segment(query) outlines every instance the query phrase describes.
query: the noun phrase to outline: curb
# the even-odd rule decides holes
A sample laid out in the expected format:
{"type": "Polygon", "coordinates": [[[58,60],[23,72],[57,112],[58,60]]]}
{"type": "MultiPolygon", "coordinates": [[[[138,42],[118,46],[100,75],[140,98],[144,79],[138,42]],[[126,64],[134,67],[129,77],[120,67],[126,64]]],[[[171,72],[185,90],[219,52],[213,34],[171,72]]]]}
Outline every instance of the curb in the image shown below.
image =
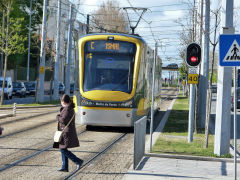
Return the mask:
{"type": "MultiPolygon", "coordinates": [[[[220,158],[201,156],[181,155],[175,154],[165,154],[167,153],[162,154],[150,153],[150,148],[149,150],[150,143],[150,139],[148,139],[147,143],[146,141],[145,152],[144,156],[151,157],[167,158],[178,159],[192,160],[207,161],[224,162],[229,162],[234,163],[234,159],[226,158],[220,158]]],[[[174,99],[171,104],[170,106],[165,113],[158,127],[157,127],[153,133],[153,138],[152,145],[154,145],[160,134],[161,134],[166,122],[167,121],[171,111],[176,99],[174,99]]],[[[237,160],[237,163],[240,163],[240,160],[237,160]]],[[[176,98],[178,96],[177,94],[176,98]]]]}
{"type": "MultiPolygon", "coordinates": [[[[160,134],[161,134],[166,122],[167,122],[169,116],[171,111],[176,99],[175,99],[171,102],[170,106],[164,114],[164,115],[161,121],[158,126],[155,130],[152,135],[152,146],[154,145],[158,138],[160,134]]],[[[149,138],[146,142],[145,145],[146,143],[145,148],[145,152],[148,152],[149,154],[150,150],[150,136],[149,138]]]]}
{"type": "MultiPolygon", "coordinates": [[[[195,156],[185,155],[169,154],[158,154],[152,153],[148,153],[143,156],[152,157],[168,158],[177,159],[194,160],[204,161],[208,161],[223,162],[229,162],[234,163],[234,159],[220,158],[209,157],[201,156],[195,156]]],[[[238,163],[240,163],[240,160],[237,160],[238,163]]]]}

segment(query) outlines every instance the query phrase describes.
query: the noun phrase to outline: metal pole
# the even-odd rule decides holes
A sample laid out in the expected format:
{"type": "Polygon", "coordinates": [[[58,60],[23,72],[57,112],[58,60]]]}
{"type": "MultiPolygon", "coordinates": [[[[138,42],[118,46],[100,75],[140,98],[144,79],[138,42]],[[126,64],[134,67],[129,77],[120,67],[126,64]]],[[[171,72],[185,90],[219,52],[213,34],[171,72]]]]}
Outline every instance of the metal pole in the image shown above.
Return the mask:
{"type": "Polygon", "coordinates": [[[30,12],[29,27],[29,35],[28,39],[29,37],[28,42],[28,55],[27,70],[27,81],[29,81],[29,71],[30,57],[30,50],[31,36],[31,23],[32,9],[32,0],[30,2],[30,12]]]}
{"type": "Polygon", "coordinates": [[[90,15],[88,13],[87,15],[87,21],[86,34],[90,33],[89,32],[89,19],[90,15]]]}
{"type": "Polygon", "coordinates": [[[155,82],[155,69],[156,65],[157,49],[157,43],[155,43],[155,46],[154,59],[152,74],[153,75],[152,78],[152,100],[151,111],[151,115],[150,130],[150,153],[152,150],[152,138],[153,128],[154,112],[154,98],[155,82]]]}
{"type": "Polygon", "coordinates": [[[209,0],[205,0],[205,30],[203,42],[204,43],[203,50],[203,57],[201,65],[200,81],[199,88],[199,93],[200,91],[199,98],[199,114],[198,112],[201,127],[204,127],[206,118],[206,105],[207,101],[206,96],[207,98],[207,93],[209,77],[209,39],[210,15],[210,2],[209,0]]]}
{"type": "MultiPolygon", "coordinates": [[[[4,58],[4,53],[2,50],[1,55],[1,74],[0,74],[2,77],[3,73],[3,66],[4,62],[3,64],[4,58]]],[[[3,9],[2,14],[3,12],[2,17],[2,32],[4,32],[5,26],[5,13],[3,9]]],[[[2,43],[2,49],[4,49],[4,43],[2,43]]],[[[3,42],[3,37],[2,40],[3,42]]]]}
{"type": "MultiPolygon", "coordinates": [[[[203,81],[201,80],[202,74],[201,76],[201,71],[202,67],[201,63],[200,63],[198,71],[199,73],[199,77],[198,94],[198,103],[197,107],[198,117],[202,116],[200,115],[202,108],[203,108],[205,107],[201,107],[202,101],[201,96],[202,98],[202,93],[201,91],[202,87],[202,83],[203,81]]],[[[201,13],[200,18],[200,27],[199,44],[202,46],[200,47],[204,47],[202,39],[203,35],[204,35],[203,30],[203,23],[204,7],[203,9],[204,5],[204,0],[199,0],[200,2],[200,9],[201,13]]],[[[202,61],[203,63],[204,56],[202,56],[202,61]]],[[[201,125],[201,122],[199,122],[198,125],[201,125]]]]}
{"type": "Polygon", "coordinates": [[[188,143],[192,142],[193,140],[193,134],[194,124],[194,120],[195,104],[195,85],[191,84],[190,85],[190,98],[189,102],[190,100],[189,105],[189,116],[188,131],[188,143]]]}
{"type": "Polygon", "coordinates": [[[60,50],[60,38],[61,22],[61,0],[58,0],[58,6],[57,23],[57,35],[56,52],[56,56],[54,70],[54,86],[53,99],[56,100],[59,98],[59,66],[60,50]]]}
{"type": "Polygon", "coordinates": [[[40,55],[40,62],[39,77],[38,94],[38,96],[37,101],[42,102],[44,102],[44,84],[45,68],[45,45],[46,31],[47,9],[47,0],[44,0],[43,11],[43,15],[42,32],[41,46],[40,55]]]}
{"type": "Polygon", "coordinates": [[[235,180],[237,179],[237,161],[236,157],[237,141],[237,70],[235,66],[234,69],[234,174],[235,180]]]}
{"type": "Polygon", "coordinates": [[[67,49],[67,53],[66,68],[65,85],[66,88],[65,91],[66,94],[70,94],[70,71],[71,59],[72,43],[72,4],[70,4],[70,8],[69,21],[68,34],[67,49]]]}
{"type": "MultiPolygon", "coordinates": [[[[232,76],[232,67],[226,67],[218,66],[218,80],[217,91],[216,112],[215,126],[214,147],[214,154],[221,155],[223,155],[229,153],[230,139],[230,128],[231,114],[230,110],[231,104],[231,98],[232,76]]],[[[221,31],[222,34],[234,34],[233,19],[233,0],[222,0],[221,21],[222,30],[221,31]]]]}

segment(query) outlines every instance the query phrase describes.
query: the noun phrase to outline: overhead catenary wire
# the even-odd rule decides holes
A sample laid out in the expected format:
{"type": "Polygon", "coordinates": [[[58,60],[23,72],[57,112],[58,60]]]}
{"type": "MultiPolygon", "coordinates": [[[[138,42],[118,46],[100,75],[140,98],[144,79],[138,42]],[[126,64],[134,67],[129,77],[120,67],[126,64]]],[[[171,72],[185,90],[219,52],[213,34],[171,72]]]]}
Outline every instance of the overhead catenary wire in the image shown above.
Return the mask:
{"type": "MultiPolygon", "coordinates": [[[[167,27],[171,27],[175,26],[173,27],[180,26],[182,25],[171,25],[173,26],[169,25],[170,26],[166,25],[164,26],[155,26],[151,28],[154,28],[160,27],[162,28],[167,27]]],[[[85,18],[86,18],[86,14],[79,12],[79,10],[74,7],[75,12],[81,15],[85,18]]],[[[101,24],[109,26],[113,26],[113,27],[117,25],[114,25],[105,23],[101,23],[101,24]]],[[[64,8],[60,8],[63,10],[69,11],[67,10],[69,9],[64,8]]],[[[51,5],[48,7],[52,7],[57,8],[56,6],[51,5]]],[[[150,28],[148,27],[137,27],[140,28],[150,28]]],[[[149,22],[144,19],[145,22],[148,23],[149,23],[149,22]]],[[[63,4],[68,5],[70,5],[65,3],[62,2],[63,4]]],[[[95,24],[95,22],[91,21],[91,22],[95,24]]],[[[164,20],[158,20],[161,21],[166,21],[164,20]]],[[[96,25],[95,28],[97,28],[96,25]]],[[[130,21],[133,22],[135,21],[130,21]]],[[[157,22],[159,21],[154,21],[157,22]]],[[[98,29],[100,28],[99,26],[98,29]]],[[[124,22],[126,22],[125,20],[124,22]]],[[[175,23],[174,21],[173,23],[175,23]]],[[[107,31],[109,31],[108,29],[107,31]]]]}
{"type": "MultiPolygon", "coordinates": [[[[164,4],[156,6],[150,6],[145,8],[149,8],[150,10],[150,8],[163,7],[179,6],[186,5],[185,3],[184,3],[180,3],[176,4],[164,4]]],[[[86,6],[101,7],[103,6],[101,5],[97,5],[83,4],[79,3],[76,5],[86,6]]],[[[119,8],[116,6],[116,7],[112,6],[115,8],[119,8]]]]}
{"type": "MultiPolygon", "coordinates": [[[[138,30],[142,29],[146,29],[149,28],[150,31],[138,31],[140,32],[142,37],[152,36],[153,37],[152,39],[156,42],[163,41],[161,42],[165,45],[163,46],[169,46],[171,45],[166,45],[166,41],[165,41],[161,38],[158,37],[162,36],[171,36],[178,35],[177,32],[179,31],[174,30],[171,32],[176,32],[176,35],[175,33],[167,33],[163,31],[155,31],[155,28],[168,28],[181,27],[181,25],[175,25],[173,24],[178,23],[173,21],[175,20],[172,20],[173,25],[152,26],[152,23],[155,22],[161,22],[168,21],[169,23],[169,20],[161,19],[160,20],[148,21],[144,18],[142,18],[147,25],[147,26],[140,26],[137,28],[138,30]],[[144,35],[144,32],[149,32],[152,34],[150,35],[144,35]],[[147,27],[148,25],[149,27],[147,27]]],[[[119,32],[111,29],[111,27],[113,27],[117,26],[110,23],[102,23],[98,24],[91,19],[90,18],[91,26],[92,28],[96,29],[100,29],[107,32],[119,32]],[[110,29],[99,27],[102,26],[106,26],[110,27],[110,29]]],[[[82,17],[86,18],[87,14],[85,14],[81,12],[74,6],[74,9],[75,13],[80,14],[82,17]]],[[[154,8],[154,12],[156,12],[179,11],[175,9],[161,10],[155,10],[154,8]]],[[[153,8],[162,7],[164,6],[152,6],[149,8],[153,8]]],[[[61,8],[67,11],[69,10],[65,8],[64,8],[61,8]]],[[[62,2],[64,4],[69,6],[70,5],[62,2]]],[[[130,22],[138,22],[133,20],[130,22]]],[[[172,38],[170,41],[173,42],[174,42],[172,38]]],[[[50,6],[55,8],[57,8],[54,6],[50,6]]],[[[184,10],[182,7],[180,10],[184,10]]],[[[103,13],[102,13],[102,15],[107,15],[103,13]]],[[[147,38],[148,41],[151,38],[147,38]]],[[[183,18],[186,19],[190,19],[188,18],[183,18]]],[[[94,13],[98,15],[100,14],[94,13]]],[[[151,43],[147,43],[150,44],[151,46],[151,43]]],[[[177,4],[172,5],[173,6],[177,4]]],[[[120,33],[124,33],[122,32],[120,32],[120,33]]],[[[135,14],[137,13],[132,13],[135,14]]],[[[179,43],[180,39],[178,42],[179,43]]],[[[170,4],[169,6],[171,6],[170,4]]],[[[186,8],[185,10],[187,10],[186,8]]],[[[169,32],[169,30],[167,31],[169,32]]],[[[166,6],[167,8],[167,5],[166,6]]]]}

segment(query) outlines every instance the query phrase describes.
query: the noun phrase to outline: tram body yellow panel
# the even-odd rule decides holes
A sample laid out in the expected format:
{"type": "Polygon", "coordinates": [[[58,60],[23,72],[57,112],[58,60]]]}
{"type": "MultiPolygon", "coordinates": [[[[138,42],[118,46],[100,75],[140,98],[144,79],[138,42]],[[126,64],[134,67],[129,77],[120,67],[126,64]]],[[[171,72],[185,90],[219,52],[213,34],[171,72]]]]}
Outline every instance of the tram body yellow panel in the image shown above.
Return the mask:
{"type": "Polygon", "coordinates": [[[107,101],[113,101],[111,100],[120,101],[124,101],[130,99],[131,99],[132,95],[129,94],[124,92],[118,91],[114,91],[98,90],[93,90],[91,91],[85,92],[84,94],[85,96],[83,97],[87,97],[87,98],[92,100],[107,101]]]}

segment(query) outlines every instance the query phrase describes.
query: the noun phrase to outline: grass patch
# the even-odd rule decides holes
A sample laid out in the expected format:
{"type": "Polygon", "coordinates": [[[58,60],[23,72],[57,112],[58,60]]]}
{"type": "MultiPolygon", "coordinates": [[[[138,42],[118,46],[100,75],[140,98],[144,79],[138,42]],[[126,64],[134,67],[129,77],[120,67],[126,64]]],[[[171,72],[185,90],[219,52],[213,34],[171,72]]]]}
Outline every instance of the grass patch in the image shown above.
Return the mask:
{"type": "MultiPolygon", "coordinates": [[[[198,134],[194,134],[193,142],[189,143],[187,139],[188,135],[188,108],[189,110],[188,98],[180,95],[176,100],[169,117],[167,122],[163,130],[164,132],[160,135],[153,148],[152,153],[170,153],[186,155],[202,156],[213,157],[219,157],[214,154],[214,136],[210,134],[209,137],[208,148],[205,149],[204,146],[205,138],[204,129],[199,129],[198,134]]],[[[232,155],[228,154],[220,157],[230,157],[232,155]]]]}

